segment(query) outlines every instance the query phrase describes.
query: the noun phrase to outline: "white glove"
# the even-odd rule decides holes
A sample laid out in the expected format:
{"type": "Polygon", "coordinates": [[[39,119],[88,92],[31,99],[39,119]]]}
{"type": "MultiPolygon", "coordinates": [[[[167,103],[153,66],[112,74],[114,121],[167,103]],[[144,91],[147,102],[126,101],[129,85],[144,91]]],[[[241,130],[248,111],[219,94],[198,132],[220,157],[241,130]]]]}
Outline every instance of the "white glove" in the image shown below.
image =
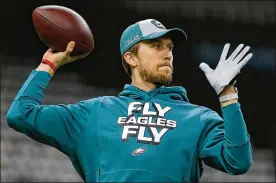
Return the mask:
{"type": "Polygon", "coordinates": [[[241,51],[242,47],[243,48],[244,44],[240,44],[227,60],[226,58],[230,45],[228,42],[224,47],[221,55],[220,60],[215,70],[211,69],[206,63],[201,63],[199,66],[201,70],[205,73],[206,77],[211,85],[215,90],[217,94],[221,94],[220,93],[224,88],[224,87],[228,85],[235,76],[240,73],[241,68],[250,60],[253,55],[252,53],[248,54],[245,58],[243,58],[249,50],[250,48],[251,47],[247,46],[241,51]]]}

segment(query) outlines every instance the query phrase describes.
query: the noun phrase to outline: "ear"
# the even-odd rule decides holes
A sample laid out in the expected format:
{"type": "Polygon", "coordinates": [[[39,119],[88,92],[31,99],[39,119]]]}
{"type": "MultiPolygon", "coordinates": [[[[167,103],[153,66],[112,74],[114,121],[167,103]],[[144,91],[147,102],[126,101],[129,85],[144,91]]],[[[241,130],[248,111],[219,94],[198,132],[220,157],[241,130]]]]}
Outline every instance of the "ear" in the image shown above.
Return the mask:
{"type": "Polygon", "coordinates": [[[133,67],[137,66],[137,61],[138,61],[136,56],[135,56],[131,53],[129,52],[125,52],[127,53],[123,53],[125,54],[123,55],[125,60],[129,65],[133,67]]]}

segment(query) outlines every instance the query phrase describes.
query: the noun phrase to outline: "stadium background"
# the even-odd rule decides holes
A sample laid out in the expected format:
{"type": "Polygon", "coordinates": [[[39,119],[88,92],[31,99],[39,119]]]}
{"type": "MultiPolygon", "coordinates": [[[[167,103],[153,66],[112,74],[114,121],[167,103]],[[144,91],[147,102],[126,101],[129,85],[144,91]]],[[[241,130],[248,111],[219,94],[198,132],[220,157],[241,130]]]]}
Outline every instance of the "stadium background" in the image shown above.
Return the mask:
{"type": "Polygon", "coordinates": [[[129,80],[122,67],[119,50],[119,41],[122,31],[129,25],[142,19],[153,18],[158,20],[168,27],[179,27],[185,30],[188,36],[188,43],[175,50],[175,64],[174,85],[181,85],[186,88],[191,102],[209,107],[220,113],[220,107],[216,95],[198,66],[203,61],[215,68],[224,44],[230,41],[232,50],[240,43],[250,45],[254,56],[243,70],[238,80],[240,101],[254,149],[253,157],[254,161],[253,165],[247,174],[239,176],[230,176],[207,167],[202,180],[208,182],[221,181],[275,182],[276,146],[276,129],[275,106],[276,93],[275,38],[275,1],[138,1],[98,0],[91,1],[85,0],[81,1],[43,0],[31,2],[27,1],[11,1],[6,2],[1,8],[1,36],[0,51],[1,73],[1,181],[31,181],[35,182],[50,181],[81,181],[68,158],[56,150],[52,148],[36,142],[21,134],[14,131],[7,126],[5,116],[12,100],[28,75],[39,63],[43,54],[47,49],[39,39],[32,24],[31,14],[34,9],[39,6],[52,4],[64,6],[74,9],[84,17],[90,26],[95,38],[95,50],[85,59],[62,67],[51,81],[44,100],[46,104],[71,103],[97,96],[108,95],[117,95],[129,80]]]}

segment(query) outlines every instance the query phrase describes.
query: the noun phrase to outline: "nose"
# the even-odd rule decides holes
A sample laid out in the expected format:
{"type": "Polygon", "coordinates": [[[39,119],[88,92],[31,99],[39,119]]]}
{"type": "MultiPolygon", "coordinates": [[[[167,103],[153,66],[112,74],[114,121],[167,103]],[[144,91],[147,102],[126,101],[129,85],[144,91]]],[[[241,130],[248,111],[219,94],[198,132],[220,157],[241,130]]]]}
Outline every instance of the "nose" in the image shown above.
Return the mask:
{"type": "Polygon", "coordinates": [[[171,61],[172,59],[172,55],[170,53],[169,55],[165,57],[166,62],[167,61],[171,61]]]}
{"type": "Polygon", "coordinates": [[[171,61],[172,57],[173,56],[169,55],[165,57],[166,62],[167,61],[171,61]]]}
{"type": "Polygon", "coordinates": [[[166,48],[164,54],[165,58],[163,58],[167,61],[171,61],[173,57],[173,54],[171,49],[170,51],[169,47],[167,50],[166,48]]]}

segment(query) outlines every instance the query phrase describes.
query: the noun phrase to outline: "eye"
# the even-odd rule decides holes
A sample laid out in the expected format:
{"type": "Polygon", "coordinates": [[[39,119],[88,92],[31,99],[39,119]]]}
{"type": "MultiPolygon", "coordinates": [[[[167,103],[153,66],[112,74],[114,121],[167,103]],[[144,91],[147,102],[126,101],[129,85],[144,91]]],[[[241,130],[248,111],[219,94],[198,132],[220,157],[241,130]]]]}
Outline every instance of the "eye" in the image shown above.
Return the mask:
{"type": "Polygon", "coordinates": [[[166,45],[169,50],[172,51],[174,48],[174,46],[172,42],[168,43],[166,44],[168,45],[166,45]]]}
{"type": "Polygon", "coordinates": [[[154,47],[157,49],[161,49],[162,47],[162,45],[160,44],[154,44],[154,47]]]}

